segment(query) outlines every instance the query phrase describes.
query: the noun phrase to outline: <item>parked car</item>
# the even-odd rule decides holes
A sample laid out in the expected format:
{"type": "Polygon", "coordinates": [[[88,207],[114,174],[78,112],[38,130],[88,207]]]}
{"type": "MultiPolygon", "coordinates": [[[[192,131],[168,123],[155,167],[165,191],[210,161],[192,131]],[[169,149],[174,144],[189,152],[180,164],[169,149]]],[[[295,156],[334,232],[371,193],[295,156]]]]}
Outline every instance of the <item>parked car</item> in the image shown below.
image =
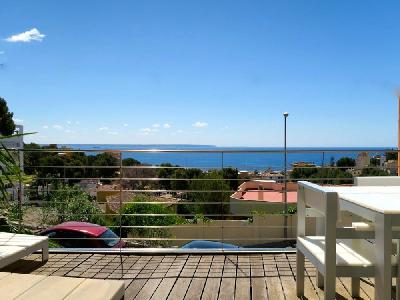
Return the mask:
{"type": "Polygon", "coordinates": [[[107,227],[85,222],[79,222],[72,221],[68,222],[65,222],[49,228],[38,234],[47,236],[61,246],[68,248],[114,248],[125,247],[126,243],[122,240],[112,231],[107,227]]]}
{"type": "Polygon", "coordinates": [[[197,240],[189,242],[188,243],[182,246],[181,247],[181,248],[186,249],[222,249],[220,248],[227,249],[238,249],[241,247],[232,244],[219,242],[215,241],[201,240],[197,240]]]}

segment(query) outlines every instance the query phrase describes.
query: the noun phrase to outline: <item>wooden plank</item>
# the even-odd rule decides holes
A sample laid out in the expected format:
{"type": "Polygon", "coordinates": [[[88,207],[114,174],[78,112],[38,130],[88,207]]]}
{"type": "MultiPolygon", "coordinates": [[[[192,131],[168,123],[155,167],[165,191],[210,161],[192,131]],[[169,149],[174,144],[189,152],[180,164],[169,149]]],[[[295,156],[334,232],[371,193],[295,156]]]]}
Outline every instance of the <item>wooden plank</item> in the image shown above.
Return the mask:
{"type": "Polygon", "coordinates": [[[222,300],[227,300],[234,299],[235,287],[237,264],[237,255],[226,255],[224,258],[224,262],[223,267],[221,283],[220,282],[219,299],[222,300]]]}
{"type": "MultiPolygon", "coordinates": [[[[273,277],[267,276],[266,278],[268,297],[270,299],[278,300],[283,300],[285,299],[284,296],[280,279],[278,279],[280,278],[275,276],[273,277]]],[[[292,287],[295,288],[295,287],[296,286],[292,287]]]]}
{"type": "Polygon", "coordinates": [[[293,276],[280,276],[280,278],[284,294],[286,300],[292,300],[297,299],[296,290],[296,283],[293,276]]]}
{"type": "Polygon", "coordinates": [[[206,279],[204,278],[193,278],[190,284],[184,299],[192,300],[196,299],[200,299],[202,294],[203,289],[206,279]]]}
{"type": "Polygon", "coordinates": [[[65,300],[82,299],[101,300],[105,299],[116,300],[120,300],[124,295],[124,282],[115,280],[96,280],[84,279],[86,280],[82,283],[65,298],[65,300]]]}
{"type": "Polygon", "coordinates": [[[235,289],[235,299],[250,299],[251,295],[250,286],[250,261],[249,256],[238,256],[237,271],[235,289]]]}
{"type": "Polygon", "coordinates": [[[168,296],[176,280],[176,278],[163,278],[157,289],[153,295],[152,295],[151,299],[158,300],[167,299],[168,296]]]}
{"type": "Polygon", "coordinates": [[[264,300],[268,299],[267,285],[266,282],[265,277],[253,277],[251,278],[252,292],[251,299],[256,300],[260,299],[264,299],[264,300]]]}
{"type": "MultiPolygon", "coordinates": [[[[55,300],[59,299],[63,299],[83,282],[86,280],[83,278],[68,278],[56,276],[52,276],[46,278],[26,291],[15,299],[24,299],[35,300],[50,299],[55,300]]],[[[36,274],[31,276],[37,276],[36,274]]],[[[99,283],[102,284],[102,282],[99,283]]]]}
{"type": "Polygon", "coordinates": [[[135,298],[135,299],[146,300],[146,299],[150,299],[155,291],[159,285],[161,281],[161,279],[156,279],[150,278],[152,279],[148,279],[147,281],[135,298]]]}
{"type": "Polygon", "coordinates": [[[370,299],[375,299],[374,294],[374,284],[367,278],[361,278],[360,285],[361,289],[368,295],[370,299]]]}
{"type": "MultiPolygon", "coordinates": [[[[342,283],[344,287],[345,287],[349,294],[351,294],[351,278],[339,278],[339,279],[342,283]]],[[[360,297],[363,299],[371,299],[371,297],[367,294],[365,292],[361,287],[360,289],[360,297]]],[[[361,286],[361,281],[360,283],[360,288],[361,286]]]]}
{"type": "Polygon", "coordinates": [[[323,299],[323,295],[321,291],[313,285],[311,280],[309,276],[305,275],[304,281],[305,279],[304,286],[304,294],[307,299],[323,299]]]}
{"type": "Polygon", "coordinates": [[[39,275],[21,274],[10,274],[9,276],[3,277],[0,281],[1,299],[13,299],[17,297],[33,286],[46,278],[46,276],[39,275]]]}
{"type": "Polygon", "coordinates": [[[183,278],[181,277],[176,280],[174,285],[168,297],[169,300],[180,300],[184,299],[185,295],[191,281],[191,278],[183,278]]]}
{"type": "Polygon", "coordinates": [[[211,277],[213,278],[208,277],[206,281],[201,299],[208,300],[216,300],[218,297],[218,293],[221,281],[221,278],[211,277]]]}
{"type": "Polygon", "coordinates": [[[136,296],[140,291],[147,281],[147,279],[134,279],[130,285],[126,288],[125,293],[125,299],[134,299],[136,296]]]}
{"type": "Polygon", "coordinates": [[[236,280],[235,295],[235,299],[249,299],[251,298],[250,285],[250,278],[248,277],[238,277],[236,280]]]}
{"type": "Polygon", "coordinates": [[[346,288],[340,280],[339,278],[336,278],[336,296],[337,298],[344,297],[346,299],[352,299],[352,298],[349,291],[346,288]]]}
{"type": "Polygon", "coordinates": [[[264,270],[266,278],[267,289],[268,297],[269,299],[280,300],[285,300],[280,279],[279,278],[277,266],[276,262],[273,255],[264,255],[262,256],[263,260],[264,270]]]}
{"type": "Polygon", "coordinates": [[[261,255],[253,255],[251,256],[250,256],[251,278],[251,298],[255,300],[260,299],[268,299],[267,287],[266,283],[262,257],[261,255]]]}
{"type": "Polygon", "coordinates": [[[220,284],[219,299],[220,300],[227,300],[234,299],[235,291],[235,278],[225,278],[223,277],[220,284]]]}

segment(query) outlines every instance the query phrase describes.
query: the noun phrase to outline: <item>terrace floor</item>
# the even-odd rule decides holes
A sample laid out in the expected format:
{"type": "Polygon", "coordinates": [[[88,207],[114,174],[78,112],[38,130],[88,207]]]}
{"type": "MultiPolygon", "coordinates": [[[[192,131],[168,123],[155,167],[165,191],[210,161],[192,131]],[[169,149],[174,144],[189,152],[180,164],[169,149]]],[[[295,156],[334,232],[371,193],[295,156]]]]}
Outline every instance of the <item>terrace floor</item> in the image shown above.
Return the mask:
{"type": "MultiPolygon", "coordinates": [[[[40,254],[34,254],[1,270],[9,272],[106,279],[121,279],[125,281],[125,299],[191,299],[270,299],[274,300],[285,299],[297,299],[295,281],[296,255],[291,253],[276,254],[203,255],[146,255],[84,254],[50,254],[49,262],[42,264],[40,254]]],[[[306,270],[305,291],[306,299],[323,299],[322,291],[315,286],[315,270],[310,263],[306,263],[306,270]]],[[[350,289],[350,278],[339,278],[336,283],[337,299],[352,299],[349,293],[350,289]]],[[[361,299],[372,299],[374,292],[373,282],[366,278],[361,280],[361,299]]]]}

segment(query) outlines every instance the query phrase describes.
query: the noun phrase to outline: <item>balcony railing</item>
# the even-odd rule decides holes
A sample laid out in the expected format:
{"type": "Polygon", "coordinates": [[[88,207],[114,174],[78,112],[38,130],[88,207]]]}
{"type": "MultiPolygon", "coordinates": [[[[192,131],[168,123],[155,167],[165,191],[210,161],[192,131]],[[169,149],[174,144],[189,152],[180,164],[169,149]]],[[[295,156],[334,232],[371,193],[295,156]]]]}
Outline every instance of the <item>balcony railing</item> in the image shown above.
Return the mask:
{"type": "Polygon", "coordinates": [[[322,184],[352,184],[353,175],[374,174],[378,175],[395,174],[397,165],[392,161],[383,163],[375,157],[398,152],[392,149],[291,149],[287,151],[287,174],[280,172],[284,167],[284,151],[280,149],[225,149],[221,150],[185,149],[125,149],[121,150],[107,149],[31,149],[17,150],[16,159],[23,156],[24,160],[20,162],[26,174],[33,175],[29,184],[17,183],[10,190],[10,197],[3,205],[9,222],[0,226],[17,231],[29,230],[37,233],[65,221],[82,221],[103,225],[114,233],[95,231],[91,225],[76,223],[67,225],[58,232],[50,235],[54,241],[54,247],[82,248],[81,251],[117,251],[173,251],[273,251],[294,249],[296,236],[296,189],[284,182],[295,183],[300,180],[307,180],[322,184]],[[218,242],[218,249],[196,250],[181,247],[190,242],[204,240],[218,242]],[[357,166],[337,165],[333,162],[345,156],[357,159],[357,166]],[[238,191],[238,186],[248,181],[253,181],[253,187],[238,191]],[[276,188],[269,188],[266,180],[276,180],[276,188]],[[228,244],[232,244],[241,248],[230,248],[228,244]],[[366,155],[374,158],[370,163],[366,155]],[[75,225],[80,231],[72,231],[75,225]]]}

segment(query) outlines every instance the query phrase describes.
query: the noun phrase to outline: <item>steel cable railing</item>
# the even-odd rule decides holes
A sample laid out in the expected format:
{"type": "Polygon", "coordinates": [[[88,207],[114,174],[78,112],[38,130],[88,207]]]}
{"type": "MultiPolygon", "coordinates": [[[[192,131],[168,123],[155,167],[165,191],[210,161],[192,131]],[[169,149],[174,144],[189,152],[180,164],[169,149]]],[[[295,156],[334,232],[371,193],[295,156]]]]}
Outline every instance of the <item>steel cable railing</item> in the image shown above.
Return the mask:
{"type": "MultiPolygon", "coordinates": [[[[291,200],[286,208],[283,198],[290,193],[294,196],[295,190],[284,189],[285,183],[294,183],[300,180],[306,180],[324,184],[352,184],[352,172],[389,172],[388,167],[376,164],[367,166],[327,166],[324,161],[326,155],[350,154],[355,157],[360,153],[378,154],[397,153],[395,149],[294,149],[286,151],[290,160],[290,154],[320,154],[322,158],[320,165],[313,162],[287,166],[290,171],[288,179],[281,178],[276,182],[282,186],[278,191],[262,185],[268,180],[263,172],[239,177],[237,169],[228,167],[225,162],[228,155],[284,155],[283,150],[147,150],[39,149],[24,149],[24,171],[34,177],[28,185],[20,182],[15,186],[17,191],[10,199],[7,217],[13,222],[17,222],[18,231],[29,230],[40,232],[65,221],[88,222],[101,225],[115,234],[111,237],[91,236],[88,232],[95,226],[75,223],[67,230],[74,231],[74,225],[82,235],[69,237],[65,235],[51,238],[60,246],[66,241],[73,240],[79,246],[95,245],[89,241],[119,241],[118,246],[178,248],[186,243],[205,240],[231,244],[248,248],[291,246],[295,237],[296,203],[291,200]],[[220,155],[219,165],[196,167],[192,160],[186,165],[150,165],[145,162],[139,162],[135,165],[124,165],[124,158],[141,153],[154,155],[163,154],[185,155],[195,153],[203,155],[220,155]],[[249,182],[258,182],[259,188],[242,191],[238,190],[240,183],[249,182]],[[99,154],[105,155],[102,161],[93,159],[99,154]],[[194,175],[186,179],[187,174],[194,175]]],[[[280,171],[285,169],[272,163],[258,168],[280,171]]]]}

